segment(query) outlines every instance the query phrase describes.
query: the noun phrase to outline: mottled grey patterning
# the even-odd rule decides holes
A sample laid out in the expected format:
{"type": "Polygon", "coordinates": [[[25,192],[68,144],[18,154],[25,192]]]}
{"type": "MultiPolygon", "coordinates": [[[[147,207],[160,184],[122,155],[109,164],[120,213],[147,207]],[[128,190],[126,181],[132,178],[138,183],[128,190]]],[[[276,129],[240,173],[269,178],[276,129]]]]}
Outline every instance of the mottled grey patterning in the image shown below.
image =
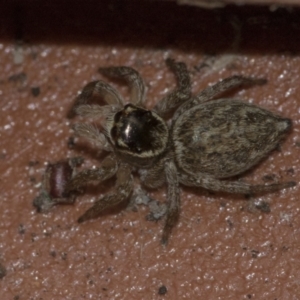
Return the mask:
{"type": "Polygon", "coordinates": [[[244,194],[275,191],[296,185],[293,181],[266,185],[251,185],[241,181],[225,179],[244,172],[256,164],[276,146],[291,127],[291,120],[279,116],[259,107],[235,99],[213,99],[223,92],[244,85],[264,84],[266,80],[240,76],[227,78],[207,88],[195,96],[191,96],[191,83],[186,64],[169,59],[165,61],[176,77],[179,86],[159,102],[152,111],[144,107],[146,90],[143,80],[137,71],[129,67],[118,67],[100,68],[99,72],[106,76],[125,80],[131,88],[131,103],[125,105],[123,98],[116,89],[101,80],[87,84],[77,98],[69,116],[77,115],[101,119],[101,129],[91,124],[79,123],[73,127],[76,134],[93,142],[99,149],[110,152],[100,168],[81,171],[67,184],[66,192],[79,191],[81,186],[91,181],[102,181],[116,175],[117,179],[115,191],[99,199],[78,221],[82,222],[97,217],[105,209],[129,198],[133,190],[132,171],[138,170],[142,184],[149,188],[155,188],[167,184],[167,200],[168,206],[165,226],[163,230],[162,243],[166,244],[171,232],[179,217],[180,209],[180,191],[179,184],[202,187],[210,190],[244,194]],[[173,115],[169,125],[164,119],[173,115]],[[101,98],[105,105],[94,104],[101,98]]]}

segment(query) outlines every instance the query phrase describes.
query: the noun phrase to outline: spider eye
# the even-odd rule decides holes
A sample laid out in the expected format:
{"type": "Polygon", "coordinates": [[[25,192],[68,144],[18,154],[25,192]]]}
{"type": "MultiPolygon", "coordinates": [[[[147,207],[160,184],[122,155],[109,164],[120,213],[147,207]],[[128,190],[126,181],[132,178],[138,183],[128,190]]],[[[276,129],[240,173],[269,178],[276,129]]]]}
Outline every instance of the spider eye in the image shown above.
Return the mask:
{"type": "Polygon", "coordinates": [[[116,147],[121,150],[126,150],[133,154],[142,155],[146,153],[150,153],[154,154],[157,149],[164,147],[164,140],[167,133],[167,128],[163,120],[161,120],[158,116],[154,115],[151,111],[136,107],[131,104],[127,104],[124,109],[116,114],[114,120],[114,125],[111,131],[111,136],[116,147]]]}

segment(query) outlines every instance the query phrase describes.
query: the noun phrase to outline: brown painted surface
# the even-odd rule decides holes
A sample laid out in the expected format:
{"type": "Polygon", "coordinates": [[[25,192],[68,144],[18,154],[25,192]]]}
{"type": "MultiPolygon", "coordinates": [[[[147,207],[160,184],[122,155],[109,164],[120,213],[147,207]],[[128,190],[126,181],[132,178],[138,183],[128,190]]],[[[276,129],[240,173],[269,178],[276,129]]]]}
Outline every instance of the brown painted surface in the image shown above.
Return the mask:
{"type": "MultiPolygon", "coordinates": [[[[145,79],[148,89],[148,102],[149,109],[176,85],[173,75],[166,67],[164,61],[168,56],[186,62],[193,78],[195,93],[208,85],[233,74],[241,74],[268,78],[268,85],[233,91],[225,95],[240,98],[277,112],[293,120],[294,128],[280,148],[244,177],[248,182],[299,181],[300,177],[300,114],[300,39],[300,12],[280,10],[271,13],[265,8],[228,8],[216,11],[207,11],[192,7],[178,7],[173,3],[90,1],[82,3],[71,1],[52,1],[41,3],[36,1],[23,5],[0,5],[0,183],[0,262],[6,269],[6,275],[0,281],[1,299],[230,299],[300,299],[300,217],[299,186],[271,194],[259,195],[254,199],[270,203],[271,211],[268,215],[260,212],[250,213],[245,208],[247,204],[244,195],[213,194],[201,189],[182,188],[182,211],[180,220],[166,249],[159,244],[164,220],[155,223],[146,221],[147,208],[141,206],[137,212],[116,209],[95,220],[78,225],[76,220],[98,197],[112,188],[114,182],[104,183],[78,198],[74,206],[57,206],[47,214],[38,214],[32,206],[32,200],[38,193],[42,175],[48,162],[54,162],[68,157],[81,155],[85,157],[84,168],[99,164],[97,151],[81,142],[73,147],[68,147],[71,122],[66,119],[66,114],[75,96],[87,82],[102,78],[97,72],[98,66],[127,65],[136,68],[145,79]]],[[[165,188],[150,193],[160,201],[165,201],[165,188]]],[[[112,82],[124,95],[128,95],[127,89],[118,82],[112,82]]]]}

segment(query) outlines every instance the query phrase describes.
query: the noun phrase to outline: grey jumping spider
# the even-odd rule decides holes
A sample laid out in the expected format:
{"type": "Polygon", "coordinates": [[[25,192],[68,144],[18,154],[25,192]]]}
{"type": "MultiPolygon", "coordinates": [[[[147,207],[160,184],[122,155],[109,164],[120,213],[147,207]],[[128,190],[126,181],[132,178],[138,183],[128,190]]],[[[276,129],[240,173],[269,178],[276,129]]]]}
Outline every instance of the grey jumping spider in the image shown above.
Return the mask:
{"type": "Polygon", "coordinates": [[[200,187],[213,191],[247,194],[275,191],[294,186],[296,182],[288,182],[265,185],[251,185],[241,181],[227,179],[250,169],[275,148],[290,128],[292,123],[290,119],[281,117],[257,106],[233,99],[213,99],[225,91],[245,85],[265,84],[266,80],[237,76],[227,78],[205,89],[196,96],[191,96],[191,83],[186,64],[169,59],[165,63],[174,72],[179,86],[164,98],[151,110],[145,109],[145,85],[139,73],[130,67],[116,67],[100,68],[99,72],[108,77],[126,80],[130,87],[131,103],[125,105],[122,97],[116,89],[102,81],[91,82],[85,86],[75,102],[72,113],[85,117],[102,119],[100,130],[92,124],[80,123],[74,125],[75,134],[89,140],[102,150],[109,152],[108,156],[104,159],[100,168],[84,170],[71,179],[66,188],[67,192],[79,190],[81,186],[91,181],[101,181],[116,176],[116,186],[114,191],[101,198],[79,218],[78,223],[97,217],[103,210],[129,198],[133,191],[133,181],[132,172],[138,170],[142,184],[149,188],[157,188],[166,183],[168,208],[161,242],[166,245],[172,229],[178,220],[180,211],[180,191],[179,184],[200,187]],[[91,104],[100,98],[106,102],[106,105],[91,104]],[[172,119],[167,123],[163,118],[173,115],[172,119]]]}

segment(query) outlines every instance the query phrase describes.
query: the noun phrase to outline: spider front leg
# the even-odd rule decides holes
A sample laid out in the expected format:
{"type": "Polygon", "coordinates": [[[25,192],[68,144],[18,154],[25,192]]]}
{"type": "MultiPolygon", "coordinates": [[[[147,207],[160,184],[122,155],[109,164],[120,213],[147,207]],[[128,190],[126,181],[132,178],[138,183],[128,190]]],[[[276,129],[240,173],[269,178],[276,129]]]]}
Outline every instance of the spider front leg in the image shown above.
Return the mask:
{"type": "Polygon", "coordinates": [[[115,105],[120,107],[123,106],[124,101],[122,97],[118,91],[110,85],[102,81],[94,81],[89,83],[83,88],[81,92],[77,97],[71,109],[68,114],[68,118],[73,118],[76,114],[76,109],[78,106],[90,103],[93,100],[98,100],[102,99],[105,102],[110,105],[115,105]]]}
{"type": "Polygon", "coordinates": [[[135,70],[133,68],[124,66],[119,66],[121,67],[113,67],[99,68],[98,72],[108,77],[120,79],[123,79],[129,85],[131,94],[131,102],[139,106],[143,106],[144,104],[146,91],[145,84],[142,78],[139,73],[135,70]]]}
{"type": "Polygon", "coordinates": [[[267,185],[252,185],[244,182],[236,181],[222,180],[203,174],[202,175],[198,174],[194,176],[186,174],[181,174],[179,180],[183,184],[187,186],[191,186],[202,187],[209,190],[218,192],[219,191],[231,193],[245,194],[251,194],[269,192],[274,192],[283,189],[295,186],[297,184],[292,181],[288,182],[278,183],[267,185]]]}
{"type": "Polygon", "coordinates": [[[106,195],[94,203],[94,205],[83,214],[78,220],[79,223],[83,222],[87,220],[95,218],[99,216],[101,212],[107,208],[114,206],[119,203],[128,199],[133,190],[133,178],[131,174],[132,170],[127,164],[121,164],[117,172],[117,179],[116,183],[115,192],[110,194],[106,195]]]}
{"type": "Polygon", "coordinates": [[[167,197],[168,205],[166,222],[163,231],[161,242],[164,245],[166,245],[172,230],[179,218],[180,208],[180,194],[179,185],[176,166],[173,161],[168,161],[165,166],[166,178],[167,183],[168,187],[167,193],[167,197]]]}
{"type": "Polygon", "coordinates": [[[194,106],[211,100],[224,92],[228,91],[232,89],[237,88],[242,86],[261,85],[265,84],[267,81],[266,79],[258,78],[247,77],[235,75],[231,77],[223,79],[215,84],[206,88],[196,96],[192,98],[188,101],[183,104],[176,112],[173,118],[175,120],[184,112],[194,106]]]}
{"type": "Polygon", "coordinates": [[[77,191],[84,185],[92,181],[96,181],[100,182],[110,178],[116,174],[118,166],[117,163],[115,156],[111,154],[108,156],[103,160],[101,168],[91,169],[84,170],[75,175],[67,184],[65,190],[66,193],[69,193],[73,191],[77,191]]]}
{"type": "Polygon", "coordinates": [[[177,107],[186,101],[191,97],[191,82],[189,74],[185,63],[181,62],[176,62],[172,59],[167,59],[166,62],[167,66],[173,71],[176,77],[177,81],[177,88],[157,103],[153,110],[157,112],[162,117],[167,115],[173,111],[177,107]]]}
{"type": "Polygon", "coordinates": [[[180,211],[180,193],[178,180],[177,171],[176,167],[173,161],[167,161],[164,159],[158,160],[152,168],[139,171],[142,183],[147,187],[152,188],[156,188],[162,186],[167,181],[167,201],[166,222],[163,231],[161,242],[165,246],[167,243],[173,227],[174,227],[178,220],[180,211]]]}
{"type": "MultiPolygon", "coordinates": [[[[83,123],[78,123],[73,125],[73,129],[76,136],[83,137],[89,141],[90,142],[96,145],[98,150],[112,151],[112,148],[107,139],[105,135],[99,131],[96,127],[91,124],[83,123]]],[[[85,106],[81,106],[78,108],[84,107],[87,105],[83,105],[85,106]]]]}

